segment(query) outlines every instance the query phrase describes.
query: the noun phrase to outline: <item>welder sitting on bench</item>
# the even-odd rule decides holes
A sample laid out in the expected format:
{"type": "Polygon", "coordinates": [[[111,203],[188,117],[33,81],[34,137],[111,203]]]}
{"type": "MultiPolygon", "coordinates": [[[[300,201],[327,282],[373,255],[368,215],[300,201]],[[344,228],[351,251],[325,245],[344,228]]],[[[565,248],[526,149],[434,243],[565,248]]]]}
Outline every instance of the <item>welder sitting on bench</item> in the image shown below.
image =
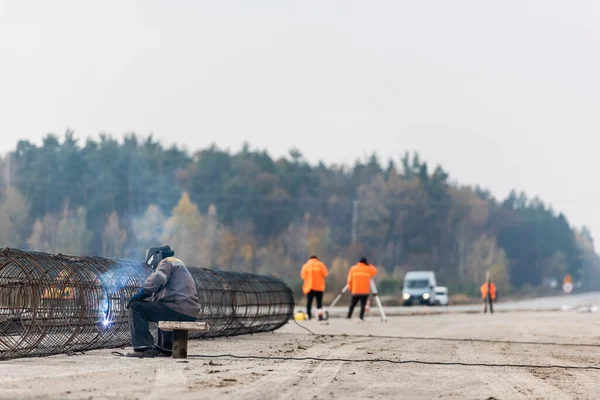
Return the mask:
{"type": "Polygon", "coordinates": [[[174,257],[174,253],[168,245],[158,248],[151,248],[146,253],[146,263],[152,267],[154,271],[146,280],[139,291],[128,302],[126,306],[129,310],[131,337],[133,351],[124,354],[128,357],[150,358],[157,357],[171,357],[173,341],[173,331],[158,331],[158,343],[154,345],[153,337],[149,329],[149,322],[170,321],[195,321],[200,311],[200,306],[194,280],[184,264],[180,259],[174,257]],[[150,296],[152,301],[143,301],[150,296]]]}

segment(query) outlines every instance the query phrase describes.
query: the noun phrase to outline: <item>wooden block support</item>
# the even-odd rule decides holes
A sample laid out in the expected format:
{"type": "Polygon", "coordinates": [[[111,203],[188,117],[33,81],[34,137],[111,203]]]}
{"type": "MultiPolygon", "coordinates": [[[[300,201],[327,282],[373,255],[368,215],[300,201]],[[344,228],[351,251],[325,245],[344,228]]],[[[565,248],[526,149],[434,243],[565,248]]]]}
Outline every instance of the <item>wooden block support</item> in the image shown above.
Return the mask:
{"type": "Polygon", "coordinates": [[[188,331],[184,330],[174,330],[173,346],[172,351],[172,358],[187,358],[188,331]]]}
{"type": "Polygon", "coordinates": [[[166,331],[173,331],[174,333],[172,353],[172,358],[187,358],[188,332],[198,332],[207,331],[209,328],[208,324],[204,322],[193,322],[171,321],[159,321],[159,329],[166,331]]]}

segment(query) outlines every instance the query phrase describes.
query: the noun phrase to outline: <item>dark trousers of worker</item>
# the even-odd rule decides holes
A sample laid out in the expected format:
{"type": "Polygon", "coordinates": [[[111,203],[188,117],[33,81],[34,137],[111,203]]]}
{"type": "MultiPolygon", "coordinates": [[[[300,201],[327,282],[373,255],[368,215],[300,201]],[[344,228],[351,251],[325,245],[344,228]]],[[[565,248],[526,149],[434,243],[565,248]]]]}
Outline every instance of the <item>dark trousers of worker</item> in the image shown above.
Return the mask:
{"type": "Polygon", "coordinates": [[[176,312],[169,308],[165,303],[146,301],[135,301],[131,303],[129,311],[131,339],[133,349],[139,351],[149,349],[155,347],[164,352],[172,352],[173,340],[173,332],[158,330],[158,337],[157,344],[154,346],[154,340],[149,328],[149,322],[170,321],[195,321],[196,318],[176,312]]]}
{"type": "Polygon", "coordinates": [[[317,308],[319,311],[322,307],[323,293],[323,291],[318,291],[312,290],[307,293],[307,314],[309,319],[313,318],[312,317],[311,312],[312,307],[313,299],[316,299],[317,308]]]}
{"type": "Polygon", "coordinates": [[[360,301],[361,305],[360,314],[360,319],[363,320],[368,297],[368,295],[353,295],[351,301],[347,318],[350,319],[352,315],[354,309],[358,302],[360,301]]]}
{"type": "Polygon", "coordinates": [[[487,313],[487,308],[489,302],[490,313],[493,314],[493,303],[491,299],[491,296],[487,295],[484,300],[484,313],[487,313]]]}

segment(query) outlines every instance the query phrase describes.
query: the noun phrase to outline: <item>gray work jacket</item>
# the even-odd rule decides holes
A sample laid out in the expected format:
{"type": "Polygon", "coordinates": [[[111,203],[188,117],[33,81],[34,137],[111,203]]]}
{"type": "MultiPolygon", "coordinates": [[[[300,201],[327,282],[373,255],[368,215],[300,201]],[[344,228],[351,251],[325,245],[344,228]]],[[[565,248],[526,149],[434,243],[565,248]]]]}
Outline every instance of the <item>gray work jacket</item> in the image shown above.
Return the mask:
{"type": "Polygon", "coordinates": [[[160,261],[156,269],[146,280],[143,285],[145,291],[153,294],[152,300],[164,303],[166,306],[179,313],[198,318],[200,310],[200,305],[194,280],[190,273],[182,261],[174,257],[169,257],[160,261]]]}

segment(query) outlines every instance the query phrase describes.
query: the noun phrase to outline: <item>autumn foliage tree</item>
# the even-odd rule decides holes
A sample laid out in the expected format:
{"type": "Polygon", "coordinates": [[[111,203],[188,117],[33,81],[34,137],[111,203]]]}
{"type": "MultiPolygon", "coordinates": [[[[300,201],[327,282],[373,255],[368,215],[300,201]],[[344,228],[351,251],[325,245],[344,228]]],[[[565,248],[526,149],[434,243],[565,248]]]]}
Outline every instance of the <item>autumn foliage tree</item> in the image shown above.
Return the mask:
{"type": "Polygon", "coordinates": [[[12,187],[8,187],[0,197],[0,243],[4,243],[6,247],[17,247],[23,245],[27,237],[27,227],[29,218],[29,203],[18,190],[12,187]]]}
{"type": "Polygon", "coordinates": [[[124,255],[124,247],[127,237],[127,232],[121,225],[119,216],[116,212],[112,212],[109,216],[103,232],[103,253],[106,257],[115,258],[122,258],[124,255]]]}
{"type": "Polygon", "coordinates": [[[142,258],[146,248],[169,243],[187,264],[208,268],[274,274],[298,288],[300,267],[312,253],[318,256],[331,267],[331,290],[340,290],[348,268],[364,255],[380,268],[380,278],[391,291],[399,289],[404,272],[415,269],[436,271],[439,281],[454,289],[473,293],[489,271],[503,293],[525,286],[538,287],[569,272],[577,280],[600,275],[600,262],[590,249],[591,233],[574,230],[565,217],[540,200],[515,192],[499,201],[483,188],[458,186],[441,166],[431,166],[416,153],[383,163],[375,154],[349,165],[309,164],[298,149],[292,149],[286,157],[272,158],[265,150],[253,150],[248,143],[234,153],[213,146],[190,153],[175,146],[166,147],[153,138],[128,134],[119,140],[107,135],[81,142],[72,131],[61,137],[49,134],[39,146],[23,140],[0,161],[0,242],[5,246],[18,246],[40,251],[142,258]]]}
{"type": "Polygon", "coordinates": [[[162,242],[167,243],[177,248],[178,257],[182,258],[191,265],[202,267],[202,256],[198,248],[201,238],[204,225],[204,219],[195,204],[193,204],[188,193],[184,191],[178,203],[174,208],[171,217],[166,221],[164,230],[162,236],[162,242]]]}

